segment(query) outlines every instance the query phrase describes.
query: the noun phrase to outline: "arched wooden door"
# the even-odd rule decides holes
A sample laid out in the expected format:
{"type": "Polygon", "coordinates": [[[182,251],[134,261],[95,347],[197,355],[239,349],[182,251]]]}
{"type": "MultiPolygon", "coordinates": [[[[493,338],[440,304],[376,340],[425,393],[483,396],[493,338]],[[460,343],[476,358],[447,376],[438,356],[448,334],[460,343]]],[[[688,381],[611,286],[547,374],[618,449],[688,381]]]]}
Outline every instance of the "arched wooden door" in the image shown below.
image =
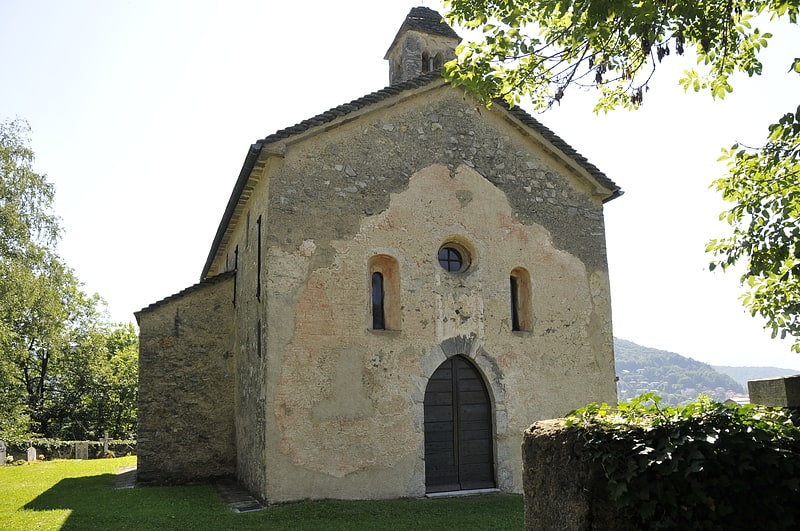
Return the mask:
{"type": "Polygon", "coordinates": [[[460,356],[454,356],[445,361],[432,375],[427,385],[424,400],[425,457],[426,469],[426,489],[427,493],[495,487],[494,474],[492,434],[492,414],[489,396],[481,375],[468,360],[460,356]]]}

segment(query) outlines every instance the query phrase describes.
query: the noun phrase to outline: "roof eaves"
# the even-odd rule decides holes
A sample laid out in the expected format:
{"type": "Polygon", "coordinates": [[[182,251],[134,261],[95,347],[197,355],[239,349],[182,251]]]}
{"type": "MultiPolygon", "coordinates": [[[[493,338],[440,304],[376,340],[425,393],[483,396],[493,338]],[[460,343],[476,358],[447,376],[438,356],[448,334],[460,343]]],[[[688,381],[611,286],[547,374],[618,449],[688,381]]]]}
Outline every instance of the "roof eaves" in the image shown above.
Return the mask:
{"type": "Polygon", "coordinates": [[[262,142],[256,142],[249,147],[246,157],[230,198],[228,202],[219,226],[215,235],[210,252],[208,256],[201,275],[201,280],[207,276],[216,254],[225,234],[226,229],[233,215],[239,200],[246,186],[261,151],[262,146],[262,142]]]}
{"type": "Polygon", "coordinates": [[[509,113],[525,125],[537,132],[555,147],[565,155],[573,160],[587,172],[602,186],[611,191],[611,195],[603,200],[603,204],[620,196],[624,193],[618,185],[596,166],[555,133],[540,122],[527,112],[518,106],[510,107],[506,102],[501,100],[494,103],[499,104],[505,108],[509,113]]]}
{"type": "Polygon", "coordinates": [[[409,90],[422,87],[438,80],[445,83],[440,72],[431,72],[399,84],[389,86],[323,112],[299,123],[276,132],[251,145],[248,152],[216,233],[208,256],[201,274],[201,279],[205,278],[208,274],[239,202],[257,162],[262,149],[266,146],[292,137],[305,132],[313,128],[330,123],[335,120],[409,90]]]}
{"type": "Polygon", "coordinates": [[[276,132],[259,141],[263,145],[265,145],[289,138],[317,126],[326,124],[376,103],[380,102],[406,91],[424,86],[438,79],[444,81],[440,72],[431,72],[399,84],[389,86],[331,109],[294,125],[276,132]]]}
{"type": "Polygon", "coordinates": [[[200,282],[182,290],[179,292],[164,298],[134,313],[138,323],[140,314],[149,312],[171,301],[176,300],[207,286],[217,284],[236,275],[236,270],[232,270],[204,279],[200,282]]]}

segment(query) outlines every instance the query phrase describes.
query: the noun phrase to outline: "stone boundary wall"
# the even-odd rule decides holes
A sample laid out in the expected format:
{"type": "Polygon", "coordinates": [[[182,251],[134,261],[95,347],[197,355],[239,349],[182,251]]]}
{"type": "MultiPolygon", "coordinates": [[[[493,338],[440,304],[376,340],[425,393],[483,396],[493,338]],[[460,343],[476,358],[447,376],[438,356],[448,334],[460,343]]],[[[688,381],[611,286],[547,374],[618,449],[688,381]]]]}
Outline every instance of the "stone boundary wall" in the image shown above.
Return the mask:
{"type": "Polygon", "coordinates": [[[636,528],[615,514],[605,493],[605,478],[599,466],[590,461],[577,429],[563,426],[561,418],[536,422],[524,432],[522,449],[525,522],[526,530],[551,530],[558,529],[581,530],[632,530],[636,528]]]}
{"type": "Polygon", "coordinates": [[[800,408],[800,375],[794,375],[790,376],[766,379],[752,380],[747,382],[750,401],[752,404],[756,404],[773,407],[800,408]]]}

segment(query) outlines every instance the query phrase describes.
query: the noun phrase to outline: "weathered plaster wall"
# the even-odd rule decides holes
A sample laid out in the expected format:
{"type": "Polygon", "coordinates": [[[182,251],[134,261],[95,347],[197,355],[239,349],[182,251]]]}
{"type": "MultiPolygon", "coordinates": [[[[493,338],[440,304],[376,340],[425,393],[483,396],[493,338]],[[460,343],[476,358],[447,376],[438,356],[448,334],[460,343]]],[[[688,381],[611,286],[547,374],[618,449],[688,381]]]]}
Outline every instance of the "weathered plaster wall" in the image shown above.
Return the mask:
{"type": "Polygon", "coordinates": [[[221,281],[211,281],[189,289],[185,293],[137,313],[140,332],[138,432],[137,442],[137,480],[143,483],[186,483],[235,474],[236,460],[234,430],[234,364],[232,336],[232,298],[233,278],[229,275],[221,281]]]}
{"type": "Polygon", "coordinates": [[[593,399],[613,400],[613,369],[609,352],[594,352],[589,337],[611,331],[597,327],[608,322],[607,285],[601,272],[590,275],[578,258],[553,247],[545,230],[513,221],[507,196],[469,167],[461,165],[453,175],[446,166],[434,165],[411,176],[409,189],[392,197],[388,210],[365,219],[358,234],[349,241],[332,241],[336,256],[331,267],[312,270],[313,254],[271,252],[270,270],[309,271],[294,287],[300,299],[269,316],[272,327],[294,331],[283,349],[277,348],[275,370],[267,375],[277,423],[267,442],[279,451],[270,458],[269,499],[310,496],[381,497],[424,494],[424,472],[419,468],[424,449],[422,406],[426,381],[446,356],[461,354],[472,358],[484,374],[493,395],[498,483],[503,490],[520,491],[520,433],[532,420],[560,415],[593,399]],[[400,332],[369,331],[367,260],[380,252],[396,257],[400,263],[400,288],[403,312],[400,332]],[[515,267],[526,267],[534,280],[533,311],[536,324],[532,333],[510,331],[508,275],[515,267]],[[474,247],[472,265],[468,273],[455,275],[442,271],[435,258],[439,246],[453,236],[474,247]]]}
{"type": "Polygon", "coordinates": [[[236,348],[240,358],[237,422],[240,478],[260,497],[274,501],[308,498],[378,498],[424,494],[424,451],[422,402],[427,379],[447,356],[461,354],[470,357],[484,374],[493,402],[498,486],[511,492],[522,490],[520,445],[522,430],[534,420],[559,416],[590,401],[615,401],[610,307],[601,200],[591,187],[495,112],[476,107],[457,90],[444,87],[395,104],[286,147],[283,158],[272,157],[247,206],[249,222],[240,224],[230,246],[238,245],[236,348]],[[402,325],[398,331],[369,331],[369,259],[379,253],[399,260],[402,325]],[[531,275],[533,328],[531,332],[511,332],[509,309],[509,275],[515,267],[525,267],[531,275]],[[473,253],[473,267],[463,275],[448,275],[436,262],[436,250],[450,237],[466,243],[473,253]],[[263,225],[261,263],[253,243],[254,222],[261,215],[263,225]],[[261,298],[255,295],[261,270],[261,298]]]}

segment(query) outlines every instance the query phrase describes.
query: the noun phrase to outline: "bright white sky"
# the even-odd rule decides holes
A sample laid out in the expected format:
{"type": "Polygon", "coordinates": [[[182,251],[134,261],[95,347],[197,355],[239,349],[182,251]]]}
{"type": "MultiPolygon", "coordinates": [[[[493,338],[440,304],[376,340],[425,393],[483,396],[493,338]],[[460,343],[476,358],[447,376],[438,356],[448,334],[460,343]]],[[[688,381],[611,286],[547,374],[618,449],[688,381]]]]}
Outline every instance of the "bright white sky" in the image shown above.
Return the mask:
{"type": "MultiPolygon", "coordinates": [[[[445,12],[435,0],[308,0],[304,2],[171,0],[0,0],[0,118],[22,117],[30,123],[37,170],[46,173],[57,189],[55,208],[66,231],[59,250],[89,291],[106,298],[113,320],[133,321],[133,312],[197,282],[225,206],[250,144],[272,132],[388,85],[388,66],[382,58],[409,9],[420,4],[445,12]]],[[[755,81],[739,78],[733,95],[718,103],[706,95],[684,94],[667,68],[677,72],[692,65],[673,56],[658,74],[642,110],[597,117],[590,112],[592,101],[582,93],[569,93],[561,108],[537,117],[624,188],[626,195],[605,205],[615,335],[651,347],[668,350],[713,364],[774,366],[800,369],[800,355],[790,354],[788,341],[775,341],[740,307],[737,275],[707,272],[706,242],[727,230],[716,220],[724,205],[707,185],[725,170],[717,161],[721,147],[740,141],[754,146],[764,142],[768,124],[797,105],[800,76],[785,74],[800,41],[797,26],[782,27],[764,57],[765,75],[755,81]]]]}

